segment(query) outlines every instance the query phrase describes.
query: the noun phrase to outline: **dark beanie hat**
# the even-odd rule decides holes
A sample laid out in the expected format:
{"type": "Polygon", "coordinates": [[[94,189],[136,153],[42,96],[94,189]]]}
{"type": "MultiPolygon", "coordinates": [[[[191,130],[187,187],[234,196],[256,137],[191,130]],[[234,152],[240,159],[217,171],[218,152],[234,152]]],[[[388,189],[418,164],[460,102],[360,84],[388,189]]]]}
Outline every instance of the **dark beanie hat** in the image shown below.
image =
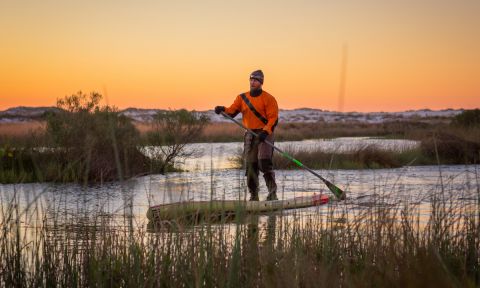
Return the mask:
{"type": "Polygon", "coordinates": [[[253,71],[250,75],[250,79],[253,79],[251,78],[258,80],[262,85],[264,81],[264,75],[262,71],[263,70],[255,70],[257,71],[253,71]]]}

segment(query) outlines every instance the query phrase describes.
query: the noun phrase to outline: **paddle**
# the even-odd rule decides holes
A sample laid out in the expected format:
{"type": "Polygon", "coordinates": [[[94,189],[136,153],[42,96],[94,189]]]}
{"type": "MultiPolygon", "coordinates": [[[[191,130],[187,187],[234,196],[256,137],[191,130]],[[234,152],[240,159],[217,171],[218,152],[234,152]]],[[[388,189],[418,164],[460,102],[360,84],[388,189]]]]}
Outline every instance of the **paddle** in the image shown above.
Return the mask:
{"type": "MultiPolygon", "coordinates": [[[[275,146],[267,140],[263,141],[270,146],[284,157],[290,160],[300,167],[308,171],[323,181],[328,188],[337,198],[337,199],[342,200],[346,199],[346,193],[342,190],[329,181],[324,178],[320,175],[303,164],[299,161],[280,149],[275,146]]],[[[257,137],[258,137],[258,134],[251,130],[247,128],[241,123],[228,115],[224,112],[220,112],[223,116],[231,120],[248,132],[257,137]]]]}

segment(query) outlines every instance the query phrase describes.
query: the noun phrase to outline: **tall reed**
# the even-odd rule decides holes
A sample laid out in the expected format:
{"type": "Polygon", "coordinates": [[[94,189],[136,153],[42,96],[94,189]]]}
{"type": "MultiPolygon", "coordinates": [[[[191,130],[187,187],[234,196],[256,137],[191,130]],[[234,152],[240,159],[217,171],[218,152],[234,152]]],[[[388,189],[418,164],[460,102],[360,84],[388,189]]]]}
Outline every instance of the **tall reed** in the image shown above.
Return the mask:
{"type": "Polygon", "coordinates": [[[148,233],[146,223],[141,221],[132,228],[131,214],[113,215],[100,210],[95,213],[80,213],[67,214],[51,208],[47,212],[37,201],[26,210],[19,209],[18,194],[11,198],[7,204],[2,205],[0,249],[0,284],[7,287],[41,287],[45,286],[78,287],[90,286],[197,287],[370,287],[374,286],[417,287],[450,287],[454,286],[473,287],[480,285],[479,251],[480,237],[480,202],[479,175],[475,174],[477,195],[467,201],[459,201],[447,184],[426,195],[430,207],[427,214],[415,203],[387,203],[393,195],[379,194],[364,203],[355,202],[333,203],[321,212],[314,210],[275,213],[265,216],[238,218],[233,221],[205,222],[190,226],[172,222],[148,233]],[[39,220],[39,225],[26,225],[39,220]]]}

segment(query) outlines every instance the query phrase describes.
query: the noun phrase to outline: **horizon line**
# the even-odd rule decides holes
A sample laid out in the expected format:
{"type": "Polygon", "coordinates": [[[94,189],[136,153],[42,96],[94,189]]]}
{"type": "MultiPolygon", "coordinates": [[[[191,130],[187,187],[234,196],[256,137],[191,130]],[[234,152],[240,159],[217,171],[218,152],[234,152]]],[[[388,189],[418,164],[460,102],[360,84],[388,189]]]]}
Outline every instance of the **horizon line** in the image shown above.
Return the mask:
{"type": "MultiPolygon", "coordinates": [[[[464,108],[443,108],[439,109],[425,108],[421,108],[415,109],[413,108],[404,110],[388,111],[357,111],[353,110],[349,111],[338,111],[319,108],[309,107],[298,107],[300,108],[284,109],[280,108],[279,111],[309,110],[317,110],[325,112],[342,113],[400,113],[404,112],[427,111],[431,111],[433,112],[438,111],[461,110],[463,111],[468,110],[473,110],[480,109],[480,107],[468,109],[464,108]]],[[[170,109],[172,108],[152,108],[134,107],[130,106],[125,108],[120,108],[114,105],[109,105],[107,106],[118,108],[121,112],[129,109],[148,110],[180,110],[184,109],[188,111],[205,112],[214,110],[215,109],[200,110],[184,108],[170,109]]],[[[0,113],[13,109],[20,108],[31,108],[35,109],[46,108],[58,108],[55,106],[30,106],[21,105],[17,106],[13,106],[0,111],[0,113]]]]}

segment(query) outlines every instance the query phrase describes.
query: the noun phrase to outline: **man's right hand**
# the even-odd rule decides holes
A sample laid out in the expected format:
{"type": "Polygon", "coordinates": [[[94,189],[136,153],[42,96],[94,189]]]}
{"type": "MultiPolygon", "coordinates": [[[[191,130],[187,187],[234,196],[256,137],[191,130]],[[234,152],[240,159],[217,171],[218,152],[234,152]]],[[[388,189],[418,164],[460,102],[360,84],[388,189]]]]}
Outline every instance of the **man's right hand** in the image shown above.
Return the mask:
{"type": "Polygon", "coordinates": [[[225,111],[225,107],[223,106],[216,106],[215,109],[214,108],[216,114],[220,114],[220,113],[225,111]]]}

